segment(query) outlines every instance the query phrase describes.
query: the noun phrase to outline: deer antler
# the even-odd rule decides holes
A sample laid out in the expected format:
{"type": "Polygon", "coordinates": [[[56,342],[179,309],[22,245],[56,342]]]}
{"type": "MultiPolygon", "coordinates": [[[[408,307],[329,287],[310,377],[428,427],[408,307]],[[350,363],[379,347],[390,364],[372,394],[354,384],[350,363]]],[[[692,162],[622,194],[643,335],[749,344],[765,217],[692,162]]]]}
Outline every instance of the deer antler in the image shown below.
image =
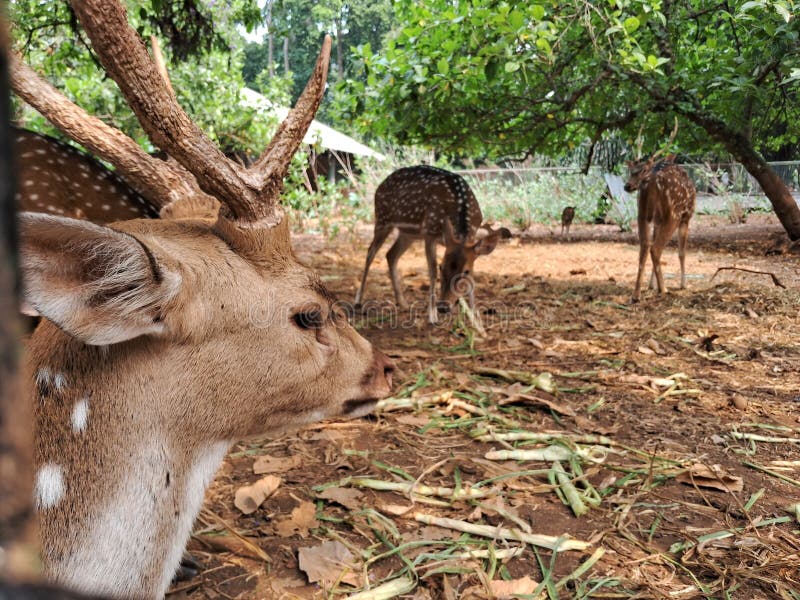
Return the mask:
{"type": "Polygon", "coordinates": [[[675,125],[665,146],[664,146],[653,154],[650,159],[652,161],[654,160],[665,152],[670,148],[674,141],[678,131],[678,120],[676,115],[675,120],[675,125]]]}
{"type": "Polygon", "coordinates": [[[129,137],[78,107],[25,64],[13,51],[10,55],[10,76],[12,88],[18,96],[37,110],[68,136],[115,166],[130,185],[157,207],[163,208],[177,201],[193,200],[200,205],[212,205],[215,201],[199,188],[195,180],[179,165],[164,162],[147,154],[129,137]]]}
{"type": "Polygon", "coordinates": [[[197,209],[206,214],[217,205],[215,198],[224,203],[228,214],[237,221],[272,223],[282,218],[276,206],[291,159],[301,142],[320,103],[324,90],[330,51],[330,38],[326,37],[314,71],[305,91],[263,154],[252,168],[246,169],[225,157],[212,141],[195,125],[178,104],[168,82],[150,57],[141,39],[128,24],[125,10],[117,0],[72,0],[73,8],[87,33],[104,68],[117,83],[150,139],[175,160],[161,161],[148,155],[132,140],[75,105],[23,63],[17,56],[12,55],[12,85],[16,93],[66,134],[115,166],[132,187],[162,209],[162,215],[192,213],[197,209]]]}

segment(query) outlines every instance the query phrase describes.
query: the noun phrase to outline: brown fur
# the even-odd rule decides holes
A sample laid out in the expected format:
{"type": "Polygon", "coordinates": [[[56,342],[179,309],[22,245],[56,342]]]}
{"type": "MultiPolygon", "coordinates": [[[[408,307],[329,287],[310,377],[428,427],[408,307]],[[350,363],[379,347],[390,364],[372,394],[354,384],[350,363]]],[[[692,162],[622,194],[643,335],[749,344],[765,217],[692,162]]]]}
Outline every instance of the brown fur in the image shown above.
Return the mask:
{"type": "Polygon", "coordinates": [[[122,220],[158,216],[158,210],[132,188],[122,179],[95,159],[56,139],[23,129],[14,128],[14,150],[17,158],[18,180],[16,199],[18,210],[44,212],[55,215],[86,219],[96,223],[109,223],[122,220]]]}
{"type": "Polygon", "coordinates": [[[659,293],[665,293],[666,289],[661,268],[661,256],[664,248],[677,228],[679,235],[678,243],[681,274],[680,288],[685,289],[685,252],[688,235],[688,226],[695,209],[696,193],[695,187],[685,170],[672,162],[673,156],[657,161],[653,158],[641,161],[628,163],[629,177],[624,189],[629,192],[638,190],[638,226],[640,246],[638,271],[632,301],[639,301],[642,281],[648,254],[651,258],[653,266],[653,277],[656,281],[659,293]],[[649,229],[653,225],[652,242],[649,229]]]}
{"type": "Polygon", "coordinates": [[[101,347],[84,343],[84,337],[116,335],[116,330],[91,332],[91,320],[83,321],[77,333],[45,319],[30,339],[27,375],[34,382],[32,402],[36,408],[36,466],[55,465],[63,472],[64,491],[53,506],[39,507],[47,577],[82,590],[122,597],[154,598],[163,595],[180,554],[194,516],[185,496],[190,492],[199,509],[194,471],[199,461],[208,460],[213,475],[215,450],[243,437],[280,431],[327,417],[361,415],[390,391],[392,363],[349,326],[316,275],[293,258],[286,222],[272,229],[247,230],[226,222],[139,220],[113,224],[113,231],[72,220],[22,215],[22,254],[30,304],[58,322],[60,307],[41,298],[59,289],[60,297],[77,297],[76,306],[97,316],[98,327],[105,327],[104,313],[119,311],[110,299],[82,299],[87,277],[103,279],[114,268],[115,254],[93,256],[94,271],[80,282],[61,278],[87,257],[81,248],[65,253],[42,238],[58,233],[104,244],[106,237],[146,247],[134,269],[151,277],[135,291],[152,299],[141,309],[160,329],[101,347]],[[119,558],[91,554],[98,539],[118,536],[119,558]],[[318,328],[301,329],[294,320],[298,311],[318,310],[323,318],[318,328]],[[77,403],[86,400],[88,411],[85,428],[75,431],[77,403]],[[130,515],[131,523],[109,524],[106,531],[96,529],[119,512],[130,515]],[[32,266],[51,261],[52,271],[32,266]],[[94,572],[102,572],[99,582],[91,579],[94,572]],[[130,492],[131,506],[124,505],[130,492]]]}
{"type": "Polygon", "coordinates": [[[421,165],[399,169],[392,173],[380,184],[375,193],[375,225],[374,236],[369,248],[362,280],[355,301],[358,306],[363,300],[368,272],[375,255],[391,232],[396,228],[400,234],[386,255],[397,304],[400,308],[407,308],[397,267],[400,258],[416,239],[424,239],[430,282],[428,309],[428,321],[434,323],[437,319],[436,296],[437,265],[436,248],[437,241],[445,246],[445,253],[441,263],[440,309],[448,309],[460,296],[468,295],[471,307],[474,303],[474,292],[471,277],[474,261],[478,256],[492,252],[501,238],[510,237],[510,232],[504,228],[494,231],[486,227],[487,235],[477,240],[476,234],[482,222],[482,214],[474,194],[461,176],[435,167],[421,165]]]}

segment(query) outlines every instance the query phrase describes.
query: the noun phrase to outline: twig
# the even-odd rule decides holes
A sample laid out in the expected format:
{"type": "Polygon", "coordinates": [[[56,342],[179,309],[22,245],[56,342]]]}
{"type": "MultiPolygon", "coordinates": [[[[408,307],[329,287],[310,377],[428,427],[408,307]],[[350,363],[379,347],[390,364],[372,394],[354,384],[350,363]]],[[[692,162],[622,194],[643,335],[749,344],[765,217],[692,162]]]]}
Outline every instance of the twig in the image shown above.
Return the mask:
{"type": "Polygon", "coordinates": [[[765,275],[769,275],[772,279],[773,283],[778,287],[785,289],[787,289],[786,285],[781,282],[776,275],[770,272],[763,271],[737,267],[726,266],[724,267],[719,267],[710,280],[713,281],[716,276],[720,271],[727,270],[734,270],[757,274],[765,275]]]}
{"type": "Polygon", "coordinates": [[[574,539],[566,535],[559,537],[537,534],[528,534],[515,529],[475,524],[453,519],[437,517],[421,513],[413,513],[416,521],[427,524],[502,541],[516,540],[533,545],[561,551],[572,550],[585,550],[591,545],[586,542],[574,539]]]}

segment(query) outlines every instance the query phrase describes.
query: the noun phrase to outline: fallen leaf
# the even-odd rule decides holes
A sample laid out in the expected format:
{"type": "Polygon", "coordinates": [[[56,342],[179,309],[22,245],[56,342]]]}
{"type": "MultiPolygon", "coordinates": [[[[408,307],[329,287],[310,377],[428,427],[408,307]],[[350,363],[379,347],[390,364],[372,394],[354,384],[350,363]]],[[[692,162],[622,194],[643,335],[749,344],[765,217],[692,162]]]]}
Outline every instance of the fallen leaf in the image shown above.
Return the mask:
{"type": "Polygon", "coordinates": [[[588,418],[581,415],[576,415],[574,418],[576,425],[582,430],[603,435],[607,435],[615,433],[618,431],[619,427],[613,426],[604,426],[588,418]]]}
{"type": "Polygon", "coordinates": [[[416,507],[413,505],[407,505],[409,506],[394,504],[385,504],[380,506],[380,510],[392,514],[396,516],[403,516],[416,507]]]}
{"type": "Polygon", "coordinates": [[[270,475],[259,480],[252,485],[242,486],[235,492],[234,505],[244,514],[250,514],[257,510],[265,500],[277,490],[281,483],[280,477],[270,475]]]}
{"type": "Polygon", "coordinates": [[[538,583],[527,576],[522,578],[508,581],[500,580],[494,580],[490,582],[492,593],[495,598],[500,599],[512,598],[516,595],[532,594],[538,585],[538,583]]]}
{"type": "Polygon", "coordinates": [[[703,464],[697,463],[675,477],[677,482],[723,491],[738,492],[743,490],[743,479],[732,475],[724,471],[720,465],[714,465],[710,466],[703,464]]]}
{"type": "Polygon", "coordinates": [[[644,344],[656,353],[656,354],[665,356],[666,352],[663,348],[659,342],[652,338],[649,338],[644,344]]]}
{"type": "Polygon", "coordinates": [[[403,415],[396,417],[396,421],[402,424],[407,425],[414,427],[422,427],[426,425],[430,422],[430,418],[422,416],[414,415],[403,415]]]}
{"type": "Polygon", "coordinates": [[[359,585],[359,579],[356,572],[357,568],[355,557],[345,545],[338,541],[329,541],[315,547],[299,548],[298,557],[299,568],[305,573],[310,583],[325,582],[329,584],[341,581],[354,586],[359,585]]]}
{"type": "Polygon", "coordinates": [[[353,510],[361,508],[363,503],[364,494],[357,489],[337,487],[329,487],[320,492],[317,497],[322,499],[331,500],[349,509],[353,510]]]}
{"type": "Polygon", "coordinates": [[[283,473],[294,469],[302,465],[302,457],[298,455],[293,455],[286,457],[275,457],[268,455],[256,457],[253,466],[253,470],[255,474],[277,473],[283,473]]]}
{"type": "Polygon", "coordinates": [[[294,509],[289,517],[280,521],[275,524],[275,529],[279,536],[284,537],[290,537],[297,534],[301,537],[306,537],[311,529],[319,526],[319,521],[315,518],[316,510],[315,503],[304,501],[294,509]]]}
{"type": "Polygon", "coordinates": [[[637,350],[639,353],[647,355],[654,355],[656,354],[654,350],[647,346],[639,346],[637,350]]]}

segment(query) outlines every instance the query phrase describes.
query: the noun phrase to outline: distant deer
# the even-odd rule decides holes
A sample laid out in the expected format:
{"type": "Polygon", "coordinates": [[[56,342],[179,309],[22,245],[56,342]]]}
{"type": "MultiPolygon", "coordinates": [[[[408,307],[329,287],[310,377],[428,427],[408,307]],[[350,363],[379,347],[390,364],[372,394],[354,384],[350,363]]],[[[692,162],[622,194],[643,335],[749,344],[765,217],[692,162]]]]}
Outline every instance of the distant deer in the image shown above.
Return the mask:
{"type": "Polygon", "coordinates": [[[695,209],[696,193],[695,186],[684,169],[673,162],[674,155],[661,159],[656,154],[649,158],[636,161],[628,161],[629,176],[624,188],[628,193],[638,190],[638,227],[640,247],[637,276],[632,301],[636,302],[640,299],[641,285],[649,252],[653,266],[653,272],[650,283],[655,279],[660,295],[666,292],[661,266],[661,257],[664,247],[678,228],[678,247],[681,275],[680,289],[685,289],[685,253],[688,236],[688,226],[695,209]],[[653,230],[651,243],[650,232],[651,223],[653,230]]]}
{"type": "Polygon", "coordinates": [[[561,233],[562,237],[566,232],[567,237],[569,234],[569,230],[575,215],[575,210],[573,206],[568,206],[563,209],[561,217],[561,224],[562,226],[561,233]]]}
{"type": "Polygon", "coordinates": [[[388,265],[397,305],[402,309],[407,309],[397,265],[400,258],[416,239],[424,239],[430,285],[428,309],[428,322],[435,323],[438,319],[438,310],[448,311],[460,296],[467,295],[470,307],[474,307],[474,290],[470,277],[476,257],[492,253],[500,239],[512,237],[507,228],[493,230],[487,225],[482,225],[482,213],[475,196],[464,179],[459,175],[433,166],[419,165],[399,169],[388,176],[378,187],[375,193],[375,215],[374,236],[368,250],[362,281],[354,302],[358,306],[363,301],[368,272],[375,255],[394,228],[400,233],[387,254],[388,265]],[[440,283],[441,287],[438,308],[436,298],[437,264],[436,243],[445,245],[445,252],[440,269],[440,283]],[[486,235],[477,235],[479,229],[485,229],[486,235]]]}
{"type": "Polygon", "coordinates": [[[20,128],[14,128],[14,151],[17,158],[17,186],[16,199],[17,209],[21,211],[33,211],[84,219],[97,223],[108,223],[136,218],[155,218],[159,216],[156,208],[115,173],[94,158],[54,138],[20,128]]]}
{"type": "Polygon", "coordinates": [[[236,439],[296,427],[333,416],[356,417],[367,413],[390,392],[393,363],[351,328],[316,274],[296,260],[291,249],[288,224],[278,203],[284,176],[321,100],[331,50],[328,37],[306,88],[261,157],[247,170],[226,158],[177,105],[117,0],[82,0],[71,5],[104,69],[117,83],[153,143],[176,159],[176,165],[151,158],[121,133],[86,114],[12,56],[13,89],[71,137],[112,163],[136,189],[146,189],[163,210],[172,205],[188,206],[183,218],[135,220],[105,226],[58,216],[21,213],[21,261],[27,303],[45,318],[30,339],[26,368],[36,420],[34,496],[39,515],[45,576],[63,586],[115,598],[162,598],[170,582],[208,486],[229,447],[236,439]],[[214,218],[193,217],[193,206],[203,207],[218,199],[222,206],[214,218]]]}

